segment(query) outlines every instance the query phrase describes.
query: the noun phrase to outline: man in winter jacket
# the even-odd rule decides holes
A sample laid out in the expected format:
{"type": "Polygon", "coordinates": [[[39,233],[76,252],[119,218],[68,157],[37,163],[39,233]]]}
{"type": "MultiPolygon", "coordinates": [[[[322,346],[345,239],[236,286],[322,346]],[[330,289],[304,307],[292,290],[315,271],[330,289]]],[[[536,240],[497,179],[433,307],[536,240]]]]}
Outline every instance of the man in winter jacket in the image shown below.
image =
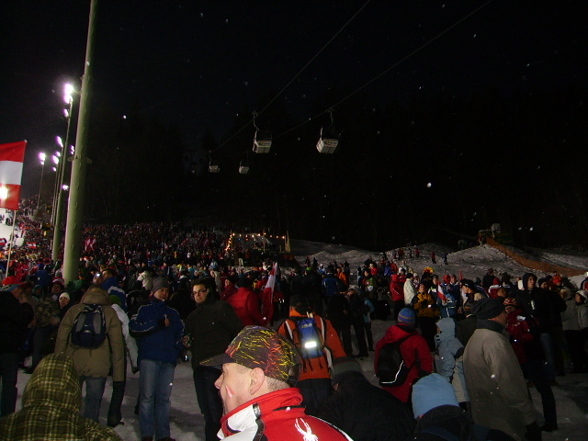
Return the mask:
{"type": "Polygon", "coordinates": [[[42,360],[28,382],[24,391],[22,401],[23,406],[21,410],[5,418],[0,419],[0,438],[4,440],[19,441],[39,440],[88,441],[121,441],[120,437],[111,429],[80,415],[81,401],[81,390],[77,372],[71,359],[63,354],[50,354],[42,360]]]}
{"type": "Polygon", "coordinates": [[[494,429],[500,430],[519,441],[525,440],[525,435],[529,441],[541,441],[541,432],[536,421],[534,408],[529,397],[526,382],[514,352],[507,337],[503,334],[507,321],[507,315],[501,298],[486,298],[478,301],[473,311],[477,318],[477,328],[467,344],[464,354],[464,371],[468,393],[470,398],[472,416],[475,423],[494,429]]]}
{"type": "Polygon", "coordinates": [[[238,286],[238,290],[225,301],[231,306],[239,318],[243,325],[266,325],[265,321],[262,315],[257,295],[253,289],[253,281],[248,277],[244,276],[239,279],[238,286]]]}
{"type": "Polygon", "coordinates": [[[317,416],[343,430],[356,441],[403,441],[413,432],[414,424],[410,408],[393,396],[378,387],[371,384],[361,371],[361,367],[357,361],[351,359],[346,370],[339,372],[335,369],[333,376],[333,386],[335,390],[320,406],[317,416]]]}
{"type": "Polygon", "coordinates": [[[300,361],[296,348],[285,338],[272,330],[256,326],[246,326],[231,343],[224,353],[201,363],[206,366],[222,365],[222,373],[216,383],[223,401],[225,413],[221,420],[221,429],[217,435],[222,439],[231,437],[235,440],[265,440],[269,441],[286,440],[340,441],[351,440],[347,435],[330,424],[306,414],[302,405],[302,397],[299,390],[290,385],[295,381],[300,361]]]}
{"type": "Polygon", "coordinates": [[[561,349],[554,346],[557,340],[553,340],[557,327],[561,330],[562,324],[560,313],[566,310],[566,304],[560,296],[552,291],[541,288],[537,286],[537,277],[531,273],[527,273],[523,275],[523,290],[518,292],[516,299],[527,317],[531,317],[538,323],[540,335],[540,339],[547,361],[546,366],[550,380],[554,380],[556,375],[556,352],[561,349]]]}
{"type": "Polygon", "coordinates": [[[125,347],[122,330],[121,323],[116,313],[110,304],[106,291],[96,286],[91,286],[83,296],[80,303],[71,307],[65,315],[59,327],[56,340],[55,353],[63,353],[72,358],[80,379],[80,384],[86,382],[86,391],[84,411],[84,416],[98,422],[100,406],[105,387],[106,379],[112,369],[113,382],[123,382],[125,378],[125,347]],[[75,345],[72,341],[71,336],[75,320],[87,305],[99,305],[103,312],[105,318],[107,337],[98,348],[92,349],[75,345]]]}
{"type": "Polygon", "coordinates": [[[0,291],[0,376],[2,380],[0,400],[0,416],[5,416],[15,411],[17,397],[17,379],[19,356],[19,349],[26,338],[29,323],[33,320],[34,315],[32,306],[26,302],[19,285],[13,284],[0,291]]]}
{"type": "Polygon", "coordinates": [[[319,406],[329,395],[331,391],[331,369],[334,361],[347,357],[336,330],[329,321],[312,312],[307,298],[293,296],[290,300],[290,309],[289,316],[276,331],[291,341],[298,349],[302,355],[302,370],[297,385],[303,395],[306,412],[311,415],[315,415],[319,406]],[[316,325],[319,341],[315,343],[322,348],[318,357],[311,356],[302,348],[303,340],[298,320],[311,317],[316,325]]]}
{"type": "Polygon", "coordinates": [[[215,367],[201,366],[200,362],[224,351],[229,344],[243,327],[242,323],[228,303],[218,300],[213,279],[195,279],[192,284],[193,297],[197,308],[189,314],[186,320],[184,346],[191,350],[192,358],[193,377],[200,410],[205,419],[205,431],[206,441],[216,441],[222,415],[222,401],[214,384],[220,375],[220,370],[215,367]]]}
{"type": "Polygon", "coordinates": [[[374,366],[377,373],[380,352],[385,345],[401,341],[400,346],[400,352],[404,362],[410,369],[404,383],[396,386],[384,386],[383,389],[390,393],[404,403],[409,403],[413,383],[420,377],[433,371],[433,360],[426,341],[418,332],[415,326],[415,322],[416,318],[413,309],[405,308],[400,311],[398,318],[398,323],[387,330],[384,336],[376,345],[374,366]]]}
{"type": "Polygon", "coordinates": [[[142,441],[152,441],[155,434],[155,440],[162,441],[173,441],[170,436],[169,412],[171,407],[170,399],[175,369],[182,347],[182,340],[184,327],[177,311],[167,306],[166,302],[169,296],[169,285],[166,279],[162,277],[158,277],[153,280],[151,302],[147,305],[141,306],[136,316],[132,318],[129,325],[132,335],[137,338],[139,353],[138,358],[140,373],[140,401],[139,418],[141,437],[142,441]]]}

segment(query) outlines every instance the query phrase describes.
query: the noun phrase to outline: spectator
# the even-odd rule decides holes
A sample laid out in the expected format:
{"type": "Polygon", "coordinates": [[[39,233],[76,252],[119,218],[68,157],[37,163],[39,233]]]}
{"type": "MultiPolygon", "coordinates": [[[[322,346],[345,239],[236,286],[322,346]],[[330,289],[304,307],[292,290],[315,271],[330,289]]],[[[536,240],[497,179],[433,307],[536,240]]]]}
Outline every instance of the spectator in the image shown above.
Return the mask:
{"type": "Polygon", "coordinates": [[[307,298],[294,296],[290,300],[290,307],[289,316],[278,329],[278,333],[284,336],[292,342],[302,355],[302,369],[297,384],[304,398],[304,404],[309,415],[315,415],[319,406],[329,395],[331,391],[331,378],[330,371],[335,360],[346,357],[346,355],[336,331],[329,321],[312,312],[307,298]],[[317,335],[315,343],[318,350],[316,356],[307,354],[302,347],[302,334],[298,325],[299,319],[312,318],[317,335]]]}
{"type": "Polygon", "coordinates": [[[169,308],[166,304],[169,294],[169,285],[166,279],[158,276],[152,283],[152,298],[149,304],[140,307],[138,313],[130,322],[131,334],[137,338],[139,352],[138,359],[140,371],[140,403],[139,418],[141,437],[142,441],[152,441],[154,434],[157,441],[173,441],[170,435],[169,413],[171,405],[170,400],[175,368],[182,348],[182,339],[184,327],[176,310],[169,308]]]}
{"type": "Polygon", "coordinates": [[[464,370],[467,388],[470,399],[472,416],[475,423],[494,429],[501,430],[518,441],[523,441],[526,436],[529,441],[541,440],[541,432],[536,421],[534,409],[529,396],[525,379],[509,341],[503,334],[507,321],[507,314],[501,299],[492,299],[488,298],[480,301],[474,309],[477,319],[477,328],[467,344],[464,354],[464,370]]]}
{"type": "Polygon", "coordinates": [[[80,384],[86,383],[86,394],[84,402],[84,416],[98,422],[100,406],[105,387],[106,379],[112,369],[113,381],[124,381],[125,374],[124,353],[124,344],[121,323],[109,302],[106,291],[96,286],[91,286],[84,295],[81,303],[71,307],[64,317],[59,327],[55,348],[55,353],[63,353],[72,359],[79,376],[80,384]],[[94,349],[77,346],[71,341],[71,335],[75,320],[87,305],[99,305],[102,309],[106,323],[107,337],[100,346],[94,349]]]}
{"type": "Polygon", "coordinates": [[[199,407],[205,421],[205,433],[206,441],[216,441],[222,415],[222,402],[214,384],[220,375],[220,371],[214,367],[200,365],[200,362],[223,351],[243,327],[241,322],[230,305],[218,299],[216,294],[214,281],[209,278],[204,279],[196,279],[193,283],[192,290],[196,308],[186,319],[185,335],[183,340],[184,344],[192,353],[193,378],[199,407]]]}
{"type": "Polygon", "coordinates": [[[19,349],[26,339],[29,325],[34,317],[32,306],[26,302],[21,289],[18,285],[11,285],[0,291],[0,375],[1,379],[0,416],[5,416],[14,412],[17,398],[17,381],[19,358],[19,349]]]}
{"type": "Polygon", "coordinates": [[[354,359],[347,363],[341,363],[348,368],[340,372],[336,371],[337,365],[333,372],[333,392],[320,406],[317,416],[322,419],[345,431],[355,441],[401,441],[411,434],[414,427],[414,422],[409,407],[393,396],[369,382],[361,371],[361,367],[354,359]]]}
{"type": "Polygon", "coordinates": [[[270,329],[254,326],[246,326],[231,343],[224,353],[201,363],[206,366],[214,366],[222,364],[222,373],[216,383],[223,401],[225,413],[221,420],[222,437],[241,439],[261,439],[269,441],[303,439],[338,441],[351,441],[347,435],[335,427],[305,413],[302,404],[302,397],[299,390],[291,386],[296,379],[300,360],[296,349],[288,340],[270,329]]]}
{"type": "Polygon", "coordinates": [[[437,322],[437,334],[435,338],[437,350],[435,357],[436,372],[442,376],[451,383],[455,390],[456,396],[461,407],[467,412],[469,399],[467,393],[463,368],[463,358],[464,346],[455,335],[456,321],[452,318],[443,318],[437,322]]]}
{"type": "Polygon", "coordinates": [[[445,441],[449,440],[460,441],[514,441],[512,437],[498,430],[492,429],[472,423],[469,415],[458,406],[454,391],[446,380],[438,374],[434,373],[424,377],[416,382],[413,387],[412,401],[413,413],[417,422],[414,435],[405,441],[445,441]]]}
{"type": "Polygon", "coordinates": [[[388,328],[383,338],[379,340],[376,346],[374,366],[377,373],[377,370],[380,352],[386,344],[400,342],[400,352],[404,362],[409,369],[406,380],[403,384],[390,387],[385,386],[382,388],[404,403],[408,403],[413,383],[420,377],[433,371],[433,360],[426,341],[418,332],[415,326],[415,322],[416,318],[413,310],[409,308],[403,308],[398,315],[398,323],[388,328]]]}
{"type": "Polygon", "coordinates": [[[23,394],[22,402],[23,406],[21,410],[5,418],[0,418],[0,431],[3,439],[14,441],[45,440],[119,441],[123,440],[111,429],[80,415],[81,401],[81,389],[77,373],[72,360],[63,354],[50,354],[42,360],[28,382],[23,394]]]}
{"type": "Polygon", "coordinates": [[[244,325],[266,325],[265,321],[262,315],[257,295],[252,288],[253,282],[251,278],[244,276],[239,279],[238,290],[231,296],[227,299],[227,303],[231,305],[236,314],[244,325]]]}

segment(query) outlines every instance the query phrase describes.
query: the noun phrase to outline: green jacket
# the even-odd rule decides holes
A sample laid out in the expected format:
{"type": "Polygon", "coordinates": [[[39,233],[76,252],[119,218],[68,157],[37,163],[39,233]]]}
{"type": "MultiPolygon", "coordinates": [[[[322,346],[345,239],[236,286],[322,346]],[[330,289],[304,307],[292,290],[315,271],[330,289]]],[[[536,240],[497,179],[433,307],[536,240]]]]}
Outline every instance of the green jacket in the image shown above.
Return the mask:
{"type": "Polygon", "coordinates": [[[50,354],[42,360],[33,373],[25,389],[22,400],[23,406],[22,410],[0,419],[0,440],[23,441],[35,440],[52,441],[122,441],[117,433],[110,429],[80,415],[81,401],[81,392],[78,376],[71,359],[62,354],[50,354]]]}

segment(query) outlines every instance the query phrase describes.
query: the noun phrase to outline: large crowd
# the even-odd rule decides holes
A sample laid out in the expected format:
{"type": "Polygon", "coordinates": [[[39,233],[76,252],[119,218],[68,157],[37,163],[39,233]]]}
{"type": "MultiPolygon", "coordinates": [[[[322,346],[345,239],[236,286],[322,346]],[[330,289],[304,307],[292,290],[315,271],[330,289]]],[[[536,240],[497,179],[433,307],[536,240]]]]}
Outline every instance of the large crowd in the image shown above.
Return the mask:
{"type": "Polygon", "coordinates": [[[541,440],[541,432],[558,430],[557,411],[552,389],[559,375],[588,372],[586,342],[588,335],[588,286],[577,286],[558,274],[545,275],[523,274],[517,277],[488,270],[476,280],[460,279],[456,274],[435,274],[430,267],[418,274],[403,261],[404,250],[372,260],[353,270],[347,262],[298,261],[263,236],[243,234],[243,240],[233,240],[229,229],[179,223],[150,223],[112,226],[92,225],[84,228],[84,250],[78,279],[64,284],[59,262],[50,260],[42,232],[28,217],[16,218],[26,235],[24,244],[4,270],[0,300],[0,372],[2,380],[0,439],[22,439],[13,434],[29,432],[41,439],[40,432],[58,429],[26,407],[42,405],[31,388],[46,388],[57,368],[73,395],[82,397],[78,385],[87,384],[82,407],[73,399],[76,418],[62,416],[73,431],[85,427],[85,439],[119,439],[114,431],[97,423],[107,376],[114,382],[106,424],[112,428],[123,422],[121,411],[127,370],[140,373],[140,392],[136,404],[142,440],[170,441],[169,411],[174,371],[177,362],[191,360],[198,404],[205,421],[206,441],[234,435],[259,428],[261,419],[273,435],[272,418],[242,412],[249,401],[238,401],[240,393],[258,401],[256,385],[268,396],[279,395],[286,405],[305,406],[295,422],[298,431],[313,439],[343,439],[341,432],[331,435],[312,418],[317,416],[347,433],[353,440],[458,439],[541,440]],[[31,376],[21,410],[16,412],[16,375],[19,368],[31,376]],[[277,344],[286,360],[271,368],[270,356],[254,344],[260,341],[277,344]],[[372,359],[381,387],[373,386],[362,374],[357,359],[372,359]],[[538,423],[526,389],[532,384],[541,395],[544,421],[538,423]],[[394,321],[381,340],[373,341],[372,320],[394,321]],[[97,335],[98,342],[85,343],[80,334],[84,330],[97,335]],[[246,374],[242,379],[250,388],[230,382],[231,377],[246,374]],[[227,356],[212,364],[206,361],[223,352],[227,356]],[[234,371],[233,363],[249,371],[234,371]],[[259,365],[263,378],[254,376],[259,365]],[[263,353],[264,365],[255,361],[263,353]]]}

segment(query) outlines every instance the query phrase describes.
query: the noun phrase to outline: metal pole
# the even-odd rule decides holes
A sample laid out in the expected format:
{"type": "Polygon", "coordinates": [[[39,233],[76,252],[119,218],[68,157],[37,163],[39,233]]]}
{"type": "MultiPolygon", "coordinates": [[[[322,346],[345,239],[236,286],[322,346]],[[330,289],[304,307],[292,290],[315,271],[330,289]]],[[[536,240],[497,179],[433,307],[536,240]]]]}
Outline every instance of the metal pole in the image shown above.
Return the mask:
{"type": "Polygon", "coordinates": [[[86,154],[87,145],[89,140],[91,92],[93,69],[93,56],[95,35],[96,15],[98,0],[91,0],[85,62],[79,110],[79,120],[72,166],[71,178],[64,247],[64,256],[63,275],[65,283],[79,279],[78,270],[81,253],[81,248],[85,182],[86,178],[86,168],[88,161],[86,154]]]}
{"type": "Polygon", "coordinates": [[[40,207],[41,195],[43,178],[44,170],[45,160],[43,160],[42,165],[41,177],[40,178],[39,191],[37,207],[37,214],[38,212],[40,207]]]}
{"type": "Polygon", "coordinates": [[[57,200],[54,207],[53,218],[53,226],[52,259],[55,263],[59,257],[62,235],[61,230],[63,198],[64,193],[63,188],[65,177],[65,172],[67,164],[68,145],[69,141],[73,104],[73,99],[70,103],[70,105],[67,128],[65,142],[63,146],[59,171],[57,181],[57,200]]]}

